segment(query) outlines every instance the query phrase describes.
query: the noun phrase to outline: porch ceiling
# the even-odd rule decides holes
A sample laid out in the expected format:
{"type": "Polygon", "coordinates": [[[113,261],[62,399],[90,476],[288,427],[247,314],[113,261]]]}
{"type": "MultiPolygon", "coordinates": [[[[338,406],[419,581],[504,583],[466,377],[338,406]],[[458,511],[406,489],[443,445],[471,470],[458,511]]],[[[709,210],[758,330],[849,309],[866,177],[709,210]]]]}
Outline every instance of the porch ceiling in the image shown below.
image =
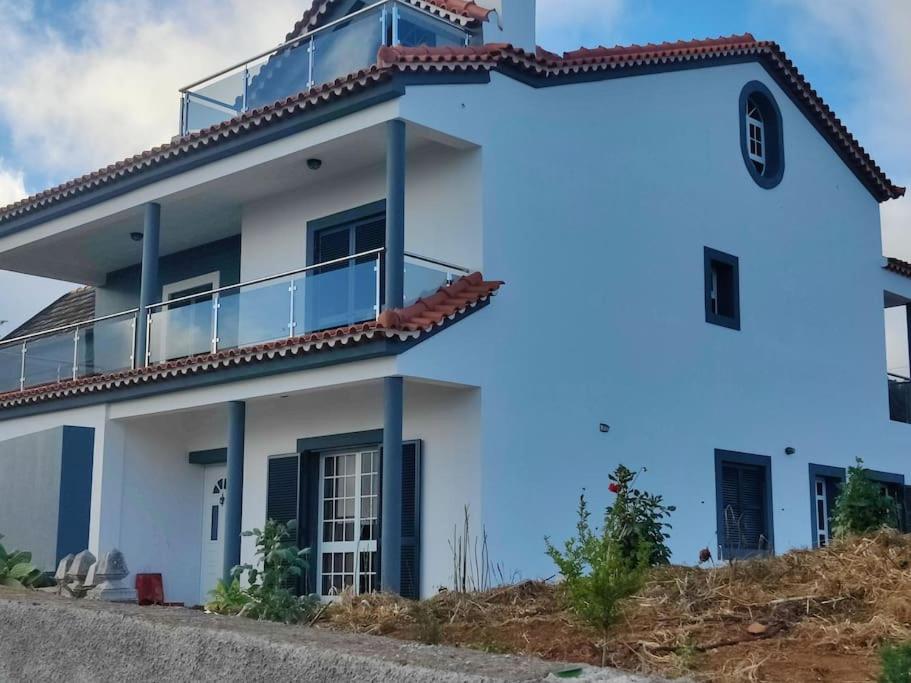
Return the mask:
{"type": "MultiPolygon", "coordinates": [[[[345,182],[346,175],[372,168],[382,168],[385,162],[385,125],[376,125],[318,145],[261,163],[201,184],[162,181],[178,188],[156,199],[162,205],[161,255],[170,254],[241,233],[243,204],[295,189],[305,193],[326,182],[345,182]],[[319,170],[309,169],[306,161],[318,157],[323,163],[319,170]]],[[[132,239],[131,234],[143,231],[143,204],[138,204],[130,208],[70,227],[40,239],[18,239],[12,247],[9,240],[0,241],[0,269],[30,274],[89,285],[103,285],[107,273],[137,264],[141,261],[142,243],[132,239]]],[[[408,152],[429,145],[454,145],[453,141],[445,140],[420,127],[409,127],[408,152]]]]}

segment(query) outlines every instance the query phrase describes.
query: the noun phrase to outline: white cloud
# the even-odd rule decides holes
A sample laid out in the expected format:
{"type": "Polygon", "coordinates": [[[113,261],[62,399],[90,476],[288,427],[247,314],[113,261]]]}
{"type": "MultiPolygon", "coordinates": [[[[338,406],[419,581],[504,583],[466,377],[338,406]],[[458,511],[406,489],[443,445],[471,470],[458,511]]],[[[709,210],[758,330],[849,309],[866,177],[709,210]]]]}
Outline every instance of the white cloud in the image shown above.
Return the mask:
{"type": "Polygon", "coordinates": [[[24,173],[20,170],[14,170],[10,169],[5,166],[2,158],[0,158],[0,207],[13,203],[27,196],[24,181],[24,173]]]}
{"type": "MultiPolygon", "coordinates": [[[[837,59],[851,65],[843,75],[849,101],[847,109],[839,112],[867,150],[894,181],[902,185],[911,184],[911,137],[908,133],[907,119],[911,106],[911,41],[907,41],[907,31],[911,24],[911,2],[892,0],[868,0],[862,3],[845,0],[778,0],[783,5],[797,10],[791,39],[803,49],[820,54],[822,58],[837,59]]],[[[889,201],[882,206],[884,253],[911,261],[911,198],[889,201]]]]}
{"type": "Polygon", "coordinates": [[[557,52],[573,50],[582,46],[588,47],[620,41],[621,20],[625,7],[625,0],[537,0],[537,20],[538,44],[547,49],[557,52]]]}
{"type": "Polygon", "coordinates": [[[279,43],[302,13],[307,0],[271,0],[253,5],[245,0],[197,0],[186,4],[173,0],[82,0],[58,25],[70,22],[66,36],[39,18],[33,5],[16,0],[0,0],[0,64],[0,117],[10,130],[13,150],[21,159],[35,159],[36,170],[62,179],[115,161],[166,141],[177,132],[179,87],[279,43]]]}

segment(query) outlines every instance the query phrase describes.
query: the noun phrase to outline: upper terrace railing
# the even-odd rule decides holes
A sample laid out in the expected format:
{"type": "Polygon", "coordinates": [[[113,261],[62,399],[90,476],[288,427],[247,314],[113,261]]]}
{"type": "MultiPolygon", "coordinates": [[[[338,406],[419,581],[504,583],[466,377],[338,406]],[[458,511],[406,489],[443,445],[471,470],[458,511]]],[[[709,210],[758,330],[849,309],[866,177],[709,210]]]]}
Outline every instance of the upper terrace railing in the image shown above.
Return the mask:
{"type": "Polygon", "coordinates": [[[181,89],[180,133],[185,134],[222,122],[249,110],[265,106],[315,86],[368,67],[375,64],[380,47],[386,45],[427,46],[452,46],[469,44],[471,34],[436,16],[399,0],[382,0],[230,67],[181,89]]]}
{"type": "MultiPolygon", "coordinates": [[[[89,376],[119,371],[188,356],[269,342],[376,319],[382,309],[384,249],[377,249],[287,272],[153,304],[142,313],[147,316],[147,359],[135,359],[137,309],[0,342],[0,393],[89,376]]],[[[469,271],[464,268],[406,252],[403,284],[406,307],[469,271]]]]}

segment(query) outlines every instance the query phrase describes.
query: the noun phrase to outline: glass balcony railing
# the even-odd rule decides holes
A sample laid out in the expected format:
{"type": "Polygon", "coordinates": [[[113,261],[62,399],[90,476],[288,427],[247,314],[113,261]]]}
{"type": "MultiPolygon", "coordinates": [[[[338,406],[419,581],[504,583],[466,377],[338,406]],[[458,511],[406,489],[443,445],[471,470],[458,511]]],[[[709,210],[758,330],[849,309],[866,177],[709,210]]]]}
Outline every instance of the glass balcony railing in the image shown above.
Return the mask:
{"type": "Polygon", "coordinates": [[[136,317],[138,310],[129,311],[39,333],[0,342],[0,392],[15,391],[30,387],[133,368],[136,317]]]}
{"type": "Polygon", "coordinates": [[[399,0],[382,0],[256,56],[182,89],[180,124],[182,135],[211,126],[253,109],[265,106],[311,88],[368,67],[376,62],[379,49],[385,45],[426,46],[449,46],[468,45],[472,35],[431,14],[399,0]]]}
{"type": "MultiPolygon", "coordinates": [[[[384,299],[384,248],[317,264],[294,271],[155,304],[147,308],[147,364],[281,340],[314,332],[374,320],[382,309],[384,299]]],[[[134,368],[137,309],[14,339],[0,341],[0,393],[134,368]]],[[[411,305],[468,272],[465,268],[406,252],[403,277],[404,306],[411,305]]]]}
{"type": "Polygon", "coordinates": [[[907,423],[911,423],[911,379],[903,376],[890,373],[888,379],[890,420],[907,423]]]}

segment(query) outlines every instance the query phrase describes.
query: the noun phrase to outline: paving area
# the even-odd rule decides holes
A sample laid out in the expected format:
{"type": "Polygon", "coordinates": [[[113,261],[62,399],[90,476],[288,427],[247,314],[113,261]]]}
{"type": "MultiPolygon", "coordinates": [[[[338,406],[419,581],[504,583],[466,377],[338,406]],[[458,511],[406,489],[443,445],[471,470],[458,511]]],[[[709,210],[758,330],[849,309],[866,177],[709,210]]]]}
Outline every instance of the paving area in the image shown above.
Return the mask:
{"type": "MultiPolygon", "coordinates": [[[[498,682],[560,680],[552,674],[567,667],[552,662],[438,646],[423,646],[375,636],[365,636],[216,616],[181,608],[142,607],[62,598],[47,594],[0,589],[0,681],[170,681],[354,681],[391,683],[402,682],[498,682]]],[[[587,668],[577,680],[623,683],[645,683],[648,679],[612,670],[587,668]]]]}

